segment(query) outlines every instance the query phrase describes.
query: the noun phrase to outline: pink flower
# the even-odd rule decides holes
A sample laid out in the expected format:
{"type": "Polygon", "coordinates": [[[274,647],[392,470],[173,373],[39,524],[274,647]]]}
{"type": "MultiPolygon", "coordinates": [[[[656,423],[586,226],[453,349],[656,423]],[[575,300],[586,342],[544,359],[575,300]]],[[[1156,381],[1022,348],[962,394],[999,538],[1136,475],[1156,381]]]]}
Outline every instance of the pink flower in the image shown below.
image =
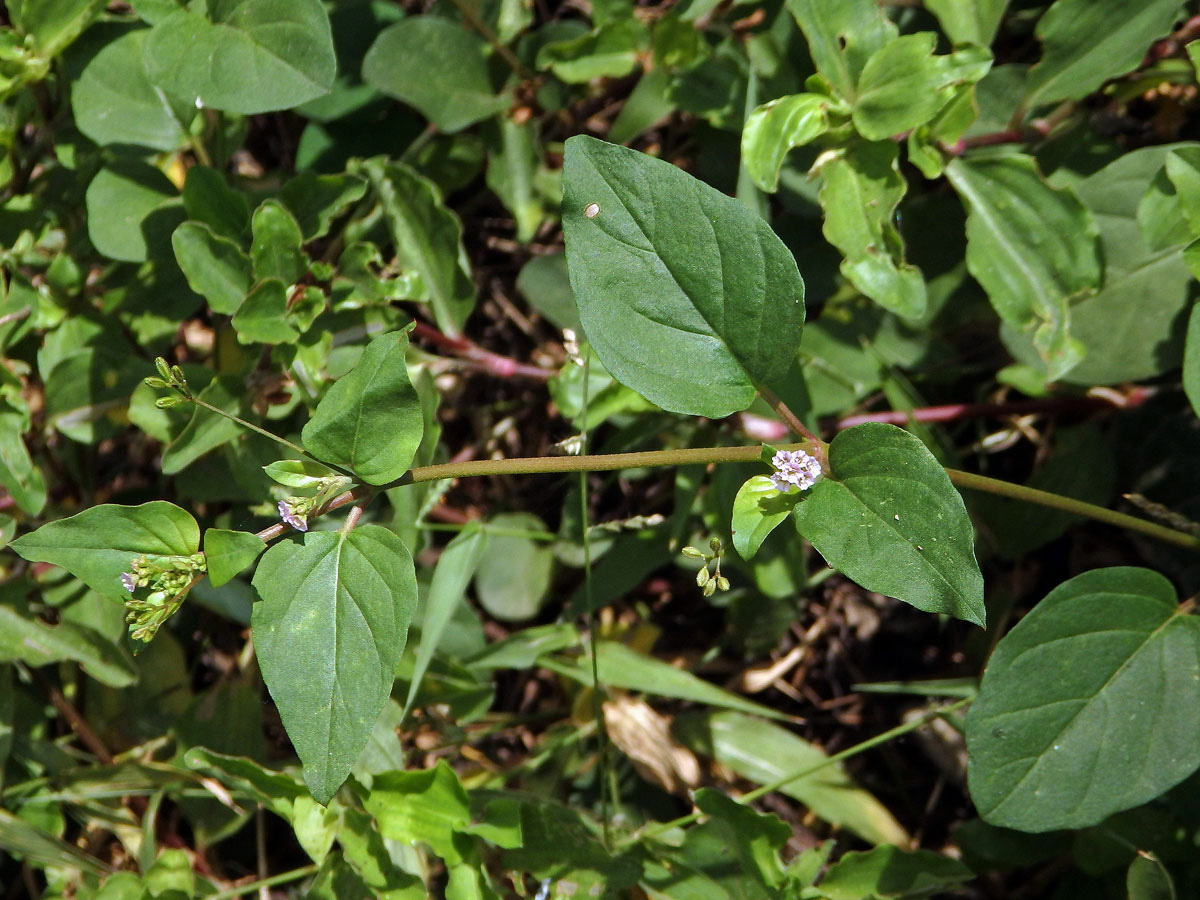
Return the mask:
{"type": "Polygon", "coordinates": [[[778,451],[772,459],[772,464],[777,471],[770,476],[771,484],[779,491],[787,493],[810,488],[823,473],[820,464],[816,458],[802,450],[794,451],[778,451]]]}

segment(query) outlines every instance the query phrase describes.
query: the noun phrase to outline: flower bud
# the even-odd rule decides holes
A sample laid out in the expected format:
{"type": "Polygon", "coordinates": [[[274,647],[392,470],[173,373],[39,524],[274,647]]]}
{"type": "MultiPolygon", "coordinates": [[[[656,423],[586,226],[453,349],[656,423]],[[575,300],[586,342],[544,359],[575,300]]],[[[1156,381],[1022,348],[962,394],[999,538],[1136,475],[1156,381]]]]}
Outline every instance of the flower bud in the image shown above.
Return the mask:
{"type": "Polygon", "coordinates": [[[712,537],[709,542],[710,547],[714,553],[720,554],[722,547],[722,543],[720,539],[716,537],[712,537]]]}
{"type": "Polygon", "coordinates": [[[703,597],[711,597],[715,592],[717,585],[716,579],[707,582],[704,586],[702,591],[703,597]]]}
{"type": "Polygon", "coordinates": [[[706,555],[696,548],[691,546],[686,546],[680,551],[683,556],[696,559],[704,559],[706,555]]]}
{"type": "Polygon", "coordinates": [[[184,402],[182,398],[170,396],[158,398],[155,402],[155,406],[160,409],[170,409],[184,402]]]}
{"type": "Polygon", "coordinates": [[[727,578],[723,576],[717,576],[715,579],[717,589],[723,591],[728,591],[730,588],[730,584],[727,578]]]}
{"type": "Polygon", "coordinates": [[[703,567],[697,571],[696,578],[696,582],[698,586],[703,587],[710,581],[710,574],[707,567],[703,567]]]}
{"type": "Polygon", "coordinates": [[[169,386],[167,382],[160,378],[154,377],[146,377],[143,381],[146,386],[155,389],[164,389],[169,386]]]}
{"type": "Polygon", "coordinates": [[[164,358],[160,356],[155,359],[155,366],[160,375],[164,380],[169,382],[171,379],[171,371],[169,366],[164,358]]]}

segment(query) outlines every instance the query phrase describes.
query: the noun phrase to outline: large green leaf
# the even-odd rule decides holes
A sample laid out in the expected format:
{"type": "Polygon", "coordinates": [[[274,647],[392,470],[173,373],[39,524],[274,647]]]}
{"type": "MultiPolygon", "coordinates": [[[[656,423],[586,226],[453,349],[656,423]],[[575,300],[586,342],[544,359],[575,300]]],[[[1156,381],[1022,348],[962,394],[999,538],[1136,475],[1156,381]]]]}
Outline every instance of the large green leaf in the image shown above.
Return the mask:
{"type": "Polygon", "coordinates": [[[1092,826],[1116,812],[1151,800],[1195,771],[1200,761],[1200,620],[1181,611],[1173,586],[1159,574],[1145,569],[1118,567],[1087,572],[1058,586],[997,644],[966,722],[971,796],[984,819],[992,824],[1034,832],[1092,826]]]}
{"type": "Polygon", "coordinates": [[[405,165],[372,158],[361,165],[361,171],[367,178],[384,211],[388,227],[394,241],[397,260],[402,267],[418,274],[425,289],[423,295],[413,298],[430,301],[438,326],[447,333],[458,334],[475,304],[475,290],[462,241],[462,225],[457,215],[445,206],[438,186],[405,165]]]}
{"type": "Polygon", "coordinates": [[[462,25],[450,19],[427,15],[409,17],[390,26],[380,33],[363,59],[362,80],[381,91],[414,107],[443,132],[454,132],[503,111],[511,101],[494,90],[488,68],[488,47],[486,42],[462,25]]]}
{"type": "Polygon", "coordinates": [[[836,568],[868,590],[893,596],[925,611],[948,614],[984,626],[983,580],[973,553],[973,530],[962,500],[940,464],[916,437],[892,425],[868,423],[841,432],[829,446],[829,474],[817,482],[793,513],[798,530],[836,568]]]}
{"type": "Polygon", "coordinates": [[[860,291],[886,309],[906,317],[920,316],[925,310],[927,300],[925,283],[920,271],[904,261],[903,242],[894,220],[895,211],[907,188],[907,183],[898,170],[898,146],[892,141],[856,143],[825,162],[820,169],[823,181],[818,200],[825,213],[824,236],[843,253],[840,271],[860,291]]]}
{"type": "Polygon", "coordinates": [[[408,376],[405,357],[408,346],[407,333],[392,332],[373,338],[355,367],[331,387],[302,431],[302,440],[306,449],[322,461],[347,469],[369,484],[384,484],[400,477],[409,467],[422,438],[423,417],[419,398],[408,376]]]}
{"type": "Polygon", "coordinates": [[[139,555],[190,556],[199,550],[200,531],[195,519],[185,510],[165,501],[152,501],[139,506],[99,505],[67,518],[50,522],[12,542],[9,546],[29,561],[46,562],[63,567],[99,593],[108,597],[124,600],[129,595],[121,582],[121,575],[129,571],[131,562],[139,555]]]}
{"type": "Polygon", "coordinates": [[[888,18],[882,7],[873,0],[840,0],[834,4],[826,0],[787,0],[787,5],[801,28],[807,41],[812,59],[821,75],[830,83],[838,95],[847,100],[853,100],[858,79],[869,58],[897,36],[897,28],[888,18]]]}
{"type": "Polygon", "coordinates": [[[152,256],[162,256],[170,253],[169,237],[185,215],[171,183],[161,171],[140,160],[125,159],[101,169],[87,186],[86,199],[88,234],[97,251],[113,259],[132,262],[141,262],[152,256]]]}
{"type": "Polygon", "coordinates": [[[773,783],[789,775],[812,770],[809,775],[801,775],[780,788],[780,792],[800,802],[825,822],[849,829],[868,842],[879,844],[907,844],[909,836],[883,804],[853,781],[838,764],[828,764],[828,757],[819,748],[779,725],[734,710],[686,714],[677,720],[674,731],[692,750],[709,756],[741,777],[758,784],[773,783]]]}
{"type": "Polygon", "coordinates": [[[856,129],[868,140],[883,140],[929,122],[955,96],[957,86],[978,82],[990,68],[992,59],[990,52],[981,46],[966,46],[944,56],[933,55],[938,36],[931,31],[901,36],[884,46],[869,59],[860,76],[852,116],[856,129]]]}
{"type": "MultiPolygon", "coordinates": [[[[1182,353],[1186,311],[1196,284],[1177,246],[1154,250],[1148,248],[1136,214],[1143,199],[1174,147],[1194,145],[1167,145],[1140,149],[1124,155],[1074,186],[1077,195],[1092,212],[1099,229],[1104,268],[1104,283],[1098,294],[1071,306],[1071,332],[1088,350],[1086,358],[1062,379],[1077,384],[1108,384],[1139,380],[1164,373],[1179,365],[1182,353]]],[[[1021,361],[1036,365],[1039,360],[1028,343],[1002,331],[1006,345],[1021,361]]]]}
{"type": "Polygon", "coordinates": [[[182,115],[188,112],[187,107],[177,108],[169,96],[151,82],[144,57],[144,45],[150,31],[138,28],[121,36],[107,44],[92,58],[71,86],[71,103],[78,129],[98,144],[132,144],[163,151],[174,151],[188,138],[182,115]]]}
{"type": "Polygon", "coordinates": [[[1101,272],[1096,225],[1091,214],[1070,189],[1054,189],[1043,180],[1032,157],[1012,154],[968,160],[955,159],[945,172],[967,207],[967,268],[984,287],[994,308],[1006,323],[1030,334],[1052,380],[1059,377],[1081,361],[1086,349],[1070,332],[1071,304],[1098,287],[1101,272]]]}
{"type": "Polygon", "coordinates": [[[943,30],[954,44],[971,43],[990,46],[1009,0],[924,0],[924,5],[938,18],[943,30]]]}
{"type": "Polygon", "coordinates": [[[503,622],[529,621],[537,615],[549,591],[554,561],[553,548],[544,541],[521,535],[519,531],[546,532],[546,524],[533,513],[501,513],[490,518],[487,527],[502,532],[490,534],[488,546],[476,573],[474,584],[479,605],[491,616],[503,622]],[[502,533],[506,529],[517,533],[502,533]]]}
{"type": "Polygon", "coordinates": [[[171,94],[217,109],[248,115],[293,107],[329,92],[335,75],[336,61],[328,17],[320,0],[211,0],[198,8],[208,8],[208,18],[198,12],[196,3],[169,16],[154,27],[144,49],[153,80],[171,94]]]}
{"type": "Polygon", "coordinates": [[[836,102],[823,94],[801,93],[782,97],[756,108],[747,119],[742,131],[741,144],[742,162],[755,184],[764,191],[773,192],[777,190],[780,170],[789,151],[793,148],[807,144],[828,130],[830,126],[829,108],[836,102]]]}
{"type": "Polygon", "coordinates": [[[762,218],[742,204],[659,159],[584,136],[567,141],[564,165],[564,227],[570,277],[585,333],[603,364],[614,377],[663,408],[681,413],[719,417],[747,408],[755,396],[756,386],[783,377],[795,356],[804,320],[804,286],[792,256],[762,218]]]}
{"type": "Polygon", "coordinates": [[[365,802],[366,809],[374,816],[384,837],[411,845],[419,843],[427,845],[447,863],[461,862],[461,844],[456,839],[457,833],[467,828],[471,820],[468,796],[454,772],[443,758],[430,768],[408,772],[386,772],[376,776],[365,802]]]}
{"type": "Polygon", "coordinates": [[[1182,7],[1180,0],[1141,0],[1132,4],[1125,0],[1057,0],[1039,20],[1036,32],[1043,45],[1042,60],[1030,70],[1026,105],[1031,106],[1061,100],[1082,98],[1096,89],[1106,80],[1136,68],[1154,40],[1168,34],[1182,7]]]}
{"type": "Polygon", "coordinates": [[[96,17],[102,13],[106,4],[104,0],[9,0],[6,5],[11,21],[21,33],[33,36],[39,52],[48,59],[55,57],[80,35],[96,17]]]}
{"type": "Polygon", "coordinates": [[[31,515],[37,515],[45,505],[47,497],[45,482],[41,472],[30,456],[22,435],[26,428],[25,416],[5,404],[0,404],[0,484],[19,507],[31,515]]]}
{"type": "Polygon", "coordinates": [[[317,801],[326,804],[346,778],[391,690],[394,669],[402,654],[416,602],[416,581],[411,555],[397,536],[381,526],[367,525],[348,532],[308,532],[301,541],[290,540],[274,545],[261,559],[252,583],[262,599],[253,609],[252,626],[256,650],[265,681],[279,709],[286,730],[304,766],[305,780],[317,801]]]}
{"type": "Polygon", "coordinates": [[[176,259],[191,289],[205,298],[214,312],[226,315],[234,315],[252,286],[253,275],[251,260],[234,241],[215,233],[208,225],[193,220],[181,223],[172,236],[172,245],[176,259]]]}

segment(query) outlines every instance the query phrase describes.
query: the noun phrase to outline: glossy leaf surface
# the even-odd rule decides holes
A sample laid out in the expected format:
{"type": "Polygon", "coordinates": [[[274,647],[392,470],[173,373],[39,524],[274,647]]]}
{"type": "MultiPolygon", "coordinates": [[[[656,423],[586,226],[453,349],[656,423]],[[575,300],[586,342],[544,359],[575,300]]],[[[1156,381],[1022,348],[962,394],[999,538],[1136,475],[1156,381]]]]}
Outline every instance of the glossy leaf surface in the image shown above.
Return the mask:
{"type": "Polygon", "coordinates": [[[916,437],[894,426],[870,422],[841,432],[829,447],[830,474],[817,482],[793,513],[798,530],[823,555],[828,563],[868,590],[894,596],[924,611],[944,613],[984,626],[983,581],[973,553],[973,529],[961,497],[939,463],[916,437]]]}
{"type": "Polygon", "coordinates": [[[792,256],[764,221],[742,205],[662,160],[579,135],[567,142],[564,173],[564,225],[570,277],[584,330],[606,369],[619,380],[666,410],[720,418],[747,407],[754,398],[757,384],[781,378],[796,353],[804,320],[804,287],[792,256]]]}
{"type": "Polygon", "coordinates": [[[830,82],[836,93],[846,100],[853,100],[858,79],[870,57],[896,37],[897,29],[879,5],[871,0],[846,0],[832,4],[824,0],[788,0],[787,6],[800,26],[807,41],[812,59],[821,75],[830,82]]]}
{"type": "Polygon", "coordinates": [[[225,529],[209,528],[204,533],[204,552],[206,557],[208,578],[213,587],[219,587],[249,567],[267,549],[264,541],[253,533],[225,529]]]}
{"type": "Polygon", "coordinates": [[[317,801],[327,803],[347,776],[391,690],[394,669],[403,651],[416,600],[416,583],[412,558],[398,537],[381,526],[367,525],[348,532],[309,532],[299,541],[288,540],[275,545],[260,560],[253,583],[262,600],[254,606],[252,624],[256,649],[265,680],[304,767],[305,780],[317,801]]]}
{"type": "Polygon", "coordinates": [[[1087,572],[1058,586],[997,644],[967,719],[970,794],[984,819],[992,824],[1034,832],[1095,825],[1113,813],[1147,802],[1192,773],[1200,764],[1200,620],[1181,613],[1173,586],[1158,573],[1139,568],[1110,568],[1087,572]]]}
{"type": "Polygon", "coordinates": [[[199,222],[188,221],[181,224],[172,235],[172,245],[176,259],[192,290],[206,298],[214,312],[230,316],[236,313],[251,287],[253,276],[251,260],[234,241],[214,233],[210,227],[199,222]]]}
{"type": "Polygon", "coordinates": [[[801,93],[778,98],[755,109],[748,118],[743,128],[741,141],[742,163],[757,186],[764,191],[773,192],[777,190],[780,170],[789,151],[793,148],[807,144],[829,129],[829,113],[831,98],[819,94],[801,93]]]}

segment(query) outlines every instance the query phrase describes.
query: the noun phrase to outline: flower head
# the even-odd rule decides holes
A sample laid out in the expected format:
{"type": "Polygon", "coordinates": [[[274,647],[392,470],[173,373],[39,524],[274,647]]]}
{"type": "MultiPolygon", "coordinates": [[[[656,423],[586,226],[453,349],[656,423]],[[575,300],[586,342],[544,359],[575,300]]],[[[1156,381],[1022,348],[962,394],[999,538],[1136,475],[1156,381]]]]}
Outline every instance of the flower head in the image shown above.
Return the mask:
{"type": "Polygon", "coordinates": [[[130,593],[133,593],[137,587],[137,576],[131,572],[127,572],[121,574],[120,579],[121,583],[124,589],[130,593]]]}
{"type": "Polygon", "coordinates": [[[794,451],[778,451],[771,461],[776,470],[770,477],[772,485],[779,491],[787,493],[810,488],[823,473],[821,466],[816,458],[802,450],[794,451]]]}
{"type": "Polygon", "coordinates": [[[300,532],[308,531],[307,516],[311,510],[312,505],[309,498],[290,497],[280,501],[277,506],[280,517],[283,522],[300,532]]]}

